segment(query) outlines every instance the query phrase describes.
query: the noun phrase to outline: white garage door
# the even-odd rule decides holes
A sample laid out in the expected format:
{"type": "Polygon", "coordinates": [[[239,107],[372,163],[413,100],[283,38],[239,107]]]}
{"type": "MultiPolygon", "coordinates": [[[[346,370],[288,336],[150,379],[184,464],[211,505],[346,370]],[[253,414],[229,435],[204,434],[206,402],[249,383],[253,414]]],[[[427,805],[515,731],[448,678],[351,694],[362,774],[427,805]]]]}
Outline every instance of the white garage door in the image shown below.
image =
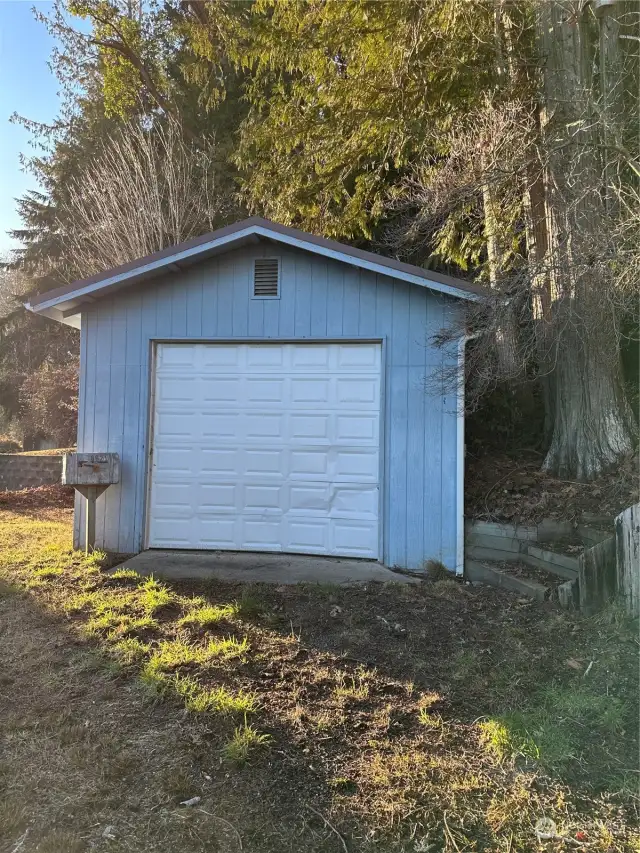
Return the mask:
{"type": "Polygon", "coordinates": [[[280,551],[378,558],[379,548],[379,441],[381,353],[380,344],[160,344],[157,353],[148,547],[280,551]]]}

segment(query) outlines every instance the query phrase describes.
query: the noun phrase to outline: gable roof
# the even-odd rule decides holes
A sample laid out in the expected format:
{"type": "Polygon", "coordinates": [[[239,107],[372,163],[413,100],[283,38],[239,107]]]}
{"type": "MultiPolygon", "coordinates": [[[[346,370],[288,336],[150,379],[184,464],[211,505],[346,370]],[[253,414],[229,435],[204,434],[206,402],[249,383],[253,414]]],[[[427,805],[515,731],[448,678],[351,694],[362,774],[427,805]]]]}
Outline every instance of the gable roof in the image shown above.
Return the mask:
{"type": "Polygon", "coordinates": [[[455,298],[477,300],[484,292],[482,288],[461,279],[437,273],[387,257],[314,235],[258,217],[252,217],[242,221],[127,263],[120,266],[33,297],[25,306],[28,310],[79,328],[82,306],[114,291],[157,276],[167,271],[177,272],[186,266],[249,243],[254,243],[264,239],[274,241],[436,291],[455,298]]]}

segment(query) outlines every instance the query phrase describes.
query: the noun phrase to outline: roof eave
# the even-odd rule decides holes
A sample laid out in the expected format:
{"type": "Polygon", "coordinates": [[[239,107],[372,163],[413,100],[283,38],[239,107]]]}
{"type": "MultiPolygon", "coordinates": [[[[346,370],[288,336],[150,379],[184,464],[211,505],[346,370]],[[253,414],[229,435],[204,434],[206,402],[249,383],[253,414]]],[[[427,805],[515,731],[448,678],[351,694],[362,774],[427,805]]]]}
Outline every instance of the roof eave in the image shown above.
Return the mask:
{"type": "Polygon", "coordinates": [[[252,222],[245,227],[212,239],[140,265],[80,286],[75,290],[48,299],[44,298],[36,304],[26,303],[27,310],[49,317],[65,324],[79,328],[81,308],[77,305],[93,300],[92,293],[98,297],[128,283],[133,284],[163,273],[168,269],[178,269],[181,262],[192,262],[200,257],[219,253],[251,238],[260,237],[272,240],[344,263],[430,289],[454,298],[472,301],[482,299],[481,294],[439,279],[401,269],[386,263],[383,256],[365,257],[307,239],[302,233],[289,229],[282,231],[265,224],[252,222]]]}

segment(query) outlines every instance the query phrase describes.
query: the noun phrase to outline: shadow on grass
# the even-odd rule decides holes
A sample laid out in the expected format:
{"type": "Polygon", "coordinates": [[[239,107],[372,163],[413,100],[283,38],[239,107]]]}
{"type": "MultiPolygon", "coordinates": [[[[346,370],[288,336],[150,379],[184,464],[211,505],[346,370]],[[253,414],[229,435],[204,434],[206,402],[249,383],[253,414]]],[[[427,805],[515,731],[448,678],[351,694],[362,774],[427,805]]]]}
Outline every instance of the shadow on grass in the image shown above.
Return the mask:
{"type": "MultiPolygon", "coordinates": [[[[188,721],[198,743],[190,760],[204,766],[234,822],[250,851],[336,850],[347,836],[351,851],[499,849],[532,849],[536,819],[554,816],[561,832],[588,831],[595,850],[624,850],[633,826],[632,805],[626,773],[634,745],[632,639],[624,623],[581,619],[489,589],[470,589],[450,581],[416,587],[369,585],[364,588],[242,586],[220,582],[167,584],[132,576],[106,576],[93,561],[40,547],[39,553],[25,554],[14,575],[32,591],[39,608],[63,614],[66,622],[52,621],[69,638],[85,635],[124,684],[144,685],[148,700],[163,698],[163,721],[170,726],[181,706],[193,712],[188,721]],[[612,811],[621,807],[623,816],[611,822],[612,811]]],[[[145,708],[150,726],[158,709],[145,708]]]]}

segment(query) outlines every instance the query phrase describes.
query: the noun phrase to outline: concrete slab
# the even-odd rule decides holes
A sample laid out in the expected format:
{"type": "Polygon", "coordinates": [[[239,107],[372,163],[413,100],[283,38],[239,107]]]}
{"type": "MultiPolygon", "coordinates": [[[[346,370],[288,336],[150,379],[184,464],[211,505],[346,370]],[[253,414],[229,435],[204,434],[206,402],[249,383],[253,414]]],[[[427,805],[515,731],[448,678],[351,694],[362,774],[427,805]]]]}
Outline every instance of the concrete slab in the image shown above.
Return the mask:
{"type": "Polygon", "coordinates": [[[215,579],[236,582],[289,584],[308,583],[357,584],[371,582],[420,583],[419,579],[392,571],[375,561],[334,558],[304,555],[215,551],[146,550],[125,561],[117,567],[135,570],[142,575],[153,575],[170,580],[215,579]]]}

